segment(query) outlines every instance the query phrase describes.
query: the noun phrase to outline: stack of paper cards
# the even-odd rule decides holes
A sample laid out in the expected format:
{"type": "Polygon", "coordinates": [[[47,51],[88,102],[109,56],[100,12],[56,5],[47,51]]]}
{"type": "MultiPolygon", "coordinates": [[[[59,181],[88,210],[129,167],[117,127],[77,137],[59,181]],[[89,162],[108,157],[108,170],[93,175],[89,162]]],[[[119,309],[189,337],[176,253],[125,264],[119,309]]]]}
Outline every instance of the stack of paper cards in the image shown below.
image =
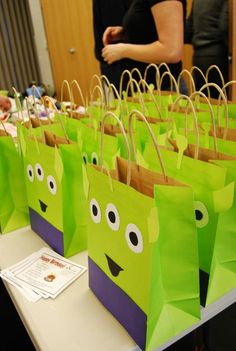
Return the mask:
{"type": "Polygon", "coordinates": [[[46,298],[54,298],[66,288],[71,283],[85,272],[87,268],[71,261],[54,252],[54,251],[48,248],[44,248],[36,252],[14,265],[0,272],[0,277],[18,288],[30,301],[34,302],[38,301],[41,297],[46,298]]]}

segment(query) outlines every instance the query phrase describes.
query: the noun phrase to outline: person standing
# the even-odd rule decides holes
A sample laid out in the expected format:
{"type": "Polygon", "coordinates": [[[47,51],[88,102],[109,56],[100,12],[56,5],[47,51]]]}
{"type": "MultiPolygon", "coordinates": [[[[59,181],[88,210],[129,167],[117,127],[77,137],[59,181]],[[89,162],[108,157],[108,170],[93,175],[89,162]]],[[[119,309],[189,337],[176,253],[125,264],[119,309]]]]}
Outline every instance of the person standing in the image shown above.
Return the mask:
{"type": "MultiPolygon", "coordinates": [[[[103,42],[103,34],[107,27],[112,26],[121,26],[122,24],[123,18],[132,0],[93,0],[93,28],[95,45],[94,49],[95,53],[95,56],[99,62],[100,66],[100,70],[101,74],[106,76],[110,82],[114,84],[117,89],[119,88],[119,84],[120,78],[122,72],[122,68],[119,62],[115,62],[110,65],[105,61],[102,56],[103,42]]],[[[122,40],[118,36],[114,41],[122,40]]]]}
{"type": "MultiPolygon", "coordinates": [[[[223,76],[225,83],[227,83],[229,79],[228,74],[228,0],[193,0],[191,11],[186,21],[185,32],[185,42],[193,45],[193,65],[198,67],[203,73],[205,76],[209,67],[213,65],[218,66],[223,76]]],[[[219,73],[212,69],[210,72],[208,81],[215,83],[222,87],[222,82],[219,73]]],[[[200,73],[196,70],[194,70],[193,75],[196,87],[198,91],[205,82],[200,73]]],[[[219,94],[215,88],[210,88],[210,96],[214,98],[218,98],[219,94]]]]}
{"type": "MultiPolygon", "coordinates": [[[[159,64],[164,62],[167,63],[173,76],[177,79],[182,69],[182,61],[184,37],[184,26],[186,10],[186,0],[133,0],[130,6],[124,17],[122,25],[116,27],[110,26],[104,31],[103,40],[104,47],[102,51],[102,56],[105,62],[111,65],[115,62],[120,62],[123,69],[131,70],[136,67],[143,77],[146,68],[150,63],[159,64]],[[123,40],[119,42],[121,36],[123,40]],[[114,44],[114,40],[118,42],[114,44]]],[[[156,73],[153,69],[147,77],[147,82],[156,85],[156,73]]],[[[164,91],[170,89],[170,82],[165,81],[162,87],[164,91]]]]}

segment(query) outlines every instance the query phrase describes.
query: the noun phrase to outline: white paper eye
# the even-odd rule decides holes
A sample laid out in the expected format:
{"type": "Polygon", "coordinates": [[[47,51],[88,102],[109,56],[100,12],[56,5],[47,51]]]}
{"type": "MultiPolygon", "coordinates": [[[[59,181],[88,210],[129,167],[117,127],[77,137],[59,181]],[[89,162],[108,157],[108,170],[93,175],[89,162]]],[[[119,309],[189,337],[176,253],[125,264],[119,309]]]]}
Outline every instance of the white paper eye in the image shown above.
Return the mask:
{"type": "Polygon", "coordinates": [[[42,167],[38,162],[35,166],[35,172],[37,177],[39,181],[43,181],[44,177],[44,172],[42,167]]]}
{"type": "Polygon", "coordinates": [[[57,190],[57,185],[55,180],[53,176],[49,175],[47,178],[47,183],[49,191],[54,195],[56,194],[57,190]]]}
{"type": "Polygon", "coordinates": [[[206,226],[208,224],[209,220],[209,216],[208,211],[206,207],[203,203],[199,201],[195,201],[194,204],[195,216],[196,224],[197,228],[202,228],[206,226]]]}
{"type": "Polygon", "coordinates": [[[90,211],[91,217],[95,224],[96,223],[100,223],[101,219],[101,212],[100,207],[98,203],[94,197],[90,202],[90,211]]]}
{"type": "Polygon", "coordinates": [[[91,156],[91,163],[95,165],[98,165],[98,154],[97,156],[96,152],[93,152],[91,156]]]}
{"type": "Polygon", "coordinates": [[[34,172],[33,168],[31,164],[30,163],[27,167],[27,174],[30,181],[31,182],[35,181],[34,180],[34,172]]]}
{"type": "Polygon", "coordinates": [[[111,229],[115,231],[119,230],[120,223],[120,219],[119,214],[116,208],[113,204],[108,204],[106,208],[106,219],[108,224],[111,229]]]}
{"type": "Polygon", "coordinates": [[[131,223],[132,224],[128,224],[126,228],[126,232],[125,234],[127,243],[129,247],[133,252],[137,253],[141,253],[143,250],[143,239],[142,235],[140,231],[136,225],[131,223]]]}
{"type": "Polygon", "coordinates": [[[85,165],[86,164],[88,163],[88,156],[86,152],[83,152],[82,155],[82,157],[85,165]]]}

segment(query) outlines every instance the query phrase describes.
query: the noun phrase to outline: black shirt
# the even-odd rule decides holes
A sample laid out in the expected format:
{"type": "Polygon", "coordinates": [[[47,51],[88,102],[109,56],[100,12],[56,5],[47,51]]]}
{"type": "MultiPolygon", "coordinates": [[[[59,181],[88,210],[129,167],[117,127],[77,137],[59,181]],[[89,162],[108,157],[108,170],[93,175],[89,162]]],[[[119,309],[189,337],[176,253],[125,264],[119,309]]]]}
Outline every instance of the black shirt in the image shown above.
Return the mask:
{"type": "Polygon", "coordinates": [[[131,0],[93,0],[93,25],[95,44],[95,56],[99,61],[103,61],[101,53],[103,47],[102,38],[104,32],[107,27],[112,26],[122,26],[123,18],[128,9],[131,0]]]}
{"type": "MultiPolygon", "coordinates": [[[[124,40],[125,42],[133,44],[148,44],[158,40],[158,36],[153,16],[151,11],[151,7],[156,4],[166,0],[133,0],[131,5],[125,15],[123,20],[124,40]]],[[[143,77],[146,68],[149,64],[132,60],[126,59],[122,60],[122,64],[123,70],[126,69],[131,70],[136,67],[140,71],[143,77]]],[[[182,62],[174,64],[170,64],[168,65],[174,77],[177,78],[182,69],[182,62]]],[[[155,84],[156,80],[155,74],[154,70],[150,72],[147,78],[148,83],[152,83],[155,84]]],[[[183,12],[184,20],[185,22],[186,10],[186,0],[180,0],[183,5],[183,12]]],[[[168,89],[170,84],[166,80],[161,88],[168,89]]]]}

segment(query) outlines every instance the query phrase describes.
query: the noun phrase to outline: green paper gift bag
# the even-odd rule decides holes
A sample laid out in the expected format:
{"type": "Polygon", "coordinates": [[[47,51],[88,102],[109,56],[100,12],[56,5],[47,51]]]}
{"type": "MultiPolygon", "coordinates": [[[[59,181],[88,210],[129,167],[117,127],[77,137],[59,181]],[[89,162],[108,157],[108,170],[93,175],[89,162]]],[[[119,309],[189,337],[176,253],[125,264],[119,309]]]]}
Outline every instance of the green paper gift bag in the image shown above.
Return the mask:
{"type": "MultiPolygon", "coordinates": [[[[206,150],[198,146],[198,130],[196,127],[195,142],[195,146],[189,145],[183,135],[177,135],[175,149],[180,150],[177,152],[161,149],[161,154],[165,163],[167,175],[175,178],[192,186],[194,193],[196,222],[198,234],[199,256],[201,287],[201,305],[207,305],[213,302],[224,294],[232,289],[236,284],[236,280],[226,281],[223,285],[218,282],[218,287],[210,283],[215,280],[215,272],[222,266],[219,260],[215,261],[216,269],[212,270],[213,259],[219,243],[221,244],[219,252],[222,254],[221,263],[225,254],[229,249],[229,242],[233,236],[230,234],[234,220],[234,192],[234,182],[228,180],[228,170],[226,165],[221,167],[216,164],[217,160],[222,160],[222,165],[226,162],[230,162],[235,163],[235,157],[219,153],[217,149],[213,150],[206,150]],[[218,227],[225,210],[229,219],[231,215],[231,221],[224,222],[224,230],[219,231],[218,227]],[[223,231],[225,231],[224,239],[220,238],[216,242],[216,236],[223,235],[223,231]],[[225,202],[229,205],[223,206],[225,202]],[[225,240],[224,246],[222,244],[225,240]]],[[[145,161],[145,165],[149,168],[156,171],[160,169],[159,165],[153,157],[152,150],[150,145],[146,145],[145,151],[143,157],[145,161]]],[[[196,115],[194,112],[195,120],[195,126],[197,127],[196,115]]],[[[142,164],[142,156],[138,162],[142,164]]],[[[192,101],[186,97],[190,102],[192,101]]]]}
{"type": "MultiPolygon", "coordinates": [[[[118,320],[125,328],[142,350],[153,350],[198,321],[200,313],[198,269],[197,239],[193,205],[193,193],[191,188],[174,180],[141,167],[130,161],[130,154],[128,150],[128,161],[118,157],[115,170],[107,171],[101,166],[86,165],[88,179],[84,183],[85,191],[87,195],[89,216],[88,223],[89,286],[100,301],[118,320]]],[[[126,143],[129,151],[128,142],[123,127],[119,121],[126,143]]],[[[107,116],[105,113],[104,122],[107,116]]]]}
{"type": "Polygon", "coordinates": [[[78,144],[72,143],[66,139],[55,135],[47,131],[44,131],[44,139],[40,139],[21,136],[21,146],[24,158],[24,169],[27,192],[31,226],[34,231],[39,235],[57,252],[65,257],[69,257],[86,248],[87,244],[86,240],[87,222],[82,176],[82,156],[78,144]]]}
{"type": "Polygon", "coordinates": [[[1,131],[0,138],[0,180],[1,178],[0,187],[0,233],[3,234],[29,225],[29,217],[28,208],[24,178],[22,155],[20,153],[19,145],[14,142],[11,136],[7,135],[6,130],[5,132],[0,130],[1,131]]]}
{"type": "Polygon", "coordinates": [[[215,194],[215,201],[218,206],[217,210],[219,214],[218,223],[216,233],[214,249],[212,259],[209,283],[208,301],[211,302],[215,301],[229,291],[236,288],[236,218],[235,214],[236,208],[236,189],[235,185],[236,179],[236,160],[215,160],[211,162],[227,170],[226,181],[228,185],[223,193],[219,192],[215,194]]]}

